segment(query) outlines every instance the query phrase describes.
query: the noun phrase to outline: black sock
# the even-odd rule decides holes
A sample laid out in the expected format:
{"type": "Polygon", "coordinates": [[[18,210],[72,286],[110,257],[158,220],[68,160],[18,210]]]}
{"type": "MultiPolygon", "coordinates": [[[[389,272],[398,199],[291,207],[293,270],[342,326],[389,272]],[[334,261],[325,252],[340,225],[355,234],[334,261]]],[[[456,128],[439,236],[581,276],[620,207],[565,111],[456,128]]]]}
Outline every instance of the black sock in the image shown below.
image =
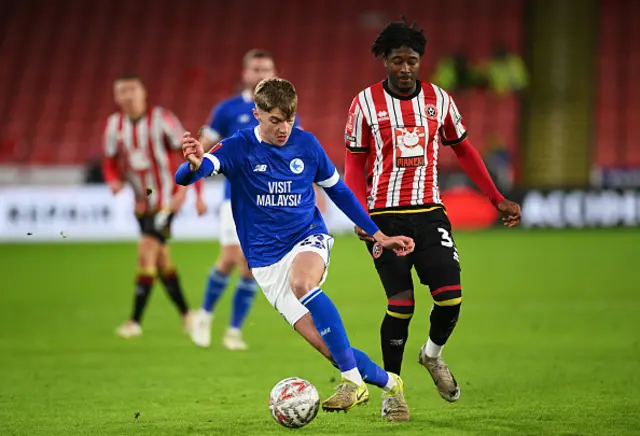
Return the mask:
{"type": "Polygon", "coordinates": [[[434,343],[441,346],[445,344],[452,333],[457,323],[460,311],[461,304],[457,304],[453,306],[444,306],[434,305],[430,317],[430,328],[429,337],[434,343]]]}
{"type": "Polygon", "coordinates": [[[174,268],[173,270],[164,271],[162,274],[162,281],[164,285],[169,296],[182,315],[188,314],[188,306],[181,288],[178,276],[174,268]]]}
{"type": "Polygon", "coordinates": [[[381,326],[381,344],[383,357],[384,367],[386,371],[400,375],[403,358],[404,349],[408,338],[408,329],[414,310],[414,300],[394,300],[390,299],[388,302],[388,309],[381,326]]]}
{"type": "Polygon", "coordinates": [[[137,276],[134,300],[134,310],[131,319],[137,323],[140,324],[143,313],[148,301],[149,296],[154,282],[154,275],[144,274],[142,273],[137,276]]]}

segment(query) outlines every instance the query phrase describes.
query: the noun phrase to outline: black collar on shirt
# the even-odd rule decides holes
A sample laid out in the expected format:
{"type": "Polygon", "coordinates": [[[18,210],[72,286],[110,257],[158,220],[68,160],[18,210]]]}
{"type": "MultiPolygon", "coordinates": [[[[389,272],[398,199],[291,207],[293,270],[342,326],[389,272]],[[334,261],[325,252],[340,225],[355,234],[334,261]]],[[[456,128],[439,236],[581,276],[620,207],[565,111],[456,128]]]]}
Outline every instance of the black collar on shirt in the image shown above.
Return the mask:
{"type": "Polygon", "coordinates": [[[416,97],[420,94],[421,90],[421,84],[420,80],[416,80],[416,87],[415,91],[411,94],[407,95],[402,95],[395,93],[391,91],[388,85],[388,79],[384,79],[383,84],[384,90],[392,97],[401,100],[410,100],[416,97]]]}

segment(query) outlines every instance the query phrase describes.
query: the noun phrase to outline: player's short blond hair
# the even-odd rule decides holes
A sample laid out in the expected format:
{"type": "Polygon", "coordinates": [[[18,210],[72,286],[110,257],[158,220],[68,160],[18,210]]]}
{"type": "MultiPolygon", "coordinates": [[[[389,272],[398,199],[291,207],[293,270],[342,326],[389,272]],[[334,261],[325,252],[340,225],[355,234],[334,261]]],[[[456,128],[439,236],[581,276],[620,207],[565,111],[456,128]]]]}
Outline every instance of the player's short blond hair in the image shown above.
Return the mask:
{"type": "Polygon", "coordinates": [[[257,107],[263,111],[270,112],[274,109],[279,109],[288,121],[292,119],[297,111],[298,99],[296,91],[292,83],[284,79],[278,78],[269,78],[261,81],[256,87],[254,93],[254,100],[257,107]]]}

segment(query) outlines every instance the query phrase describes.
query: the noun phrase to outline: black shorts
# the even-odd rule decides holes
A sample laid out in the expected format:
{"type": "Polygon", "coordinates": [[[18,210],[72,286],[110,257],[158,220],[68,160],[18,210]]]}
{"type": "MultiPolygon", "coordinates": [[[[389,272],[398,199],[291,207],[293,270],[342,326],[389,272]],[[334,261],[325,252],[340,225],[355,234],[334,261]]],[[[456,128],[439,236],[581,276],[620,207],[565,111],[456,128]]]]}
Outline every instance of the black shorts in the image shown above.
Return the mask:
{"type": "Polygon", "coordinates": [[[451,231],[451,224],[443,208],[437,208],[428,212],[408,213],[385,213],[371,216],[382,232],[389,236],[405,235],[415,239],[415,251],[407,256],[397,256],[391,251],[385,250],[377,243],[368,242],[367,245],[386,293],[389,298],[403,291],[413,290],[412,269],[415,268],[421,283],[429,287],[435,301],[446,301],[457,298],[461,292],[460,281],[460,266],[458,252],[451,231]]]}
{"type": "Polygon", "coordinates": [[[157,221],[158,213],[137,215],[137,219],[139,224],[140,230],[142,235],[152,236],[157,239],[160,243],[165,244],[171,235],[171,225],[174,215],[173,213],[169,213],[165,220],[157,221]]]}

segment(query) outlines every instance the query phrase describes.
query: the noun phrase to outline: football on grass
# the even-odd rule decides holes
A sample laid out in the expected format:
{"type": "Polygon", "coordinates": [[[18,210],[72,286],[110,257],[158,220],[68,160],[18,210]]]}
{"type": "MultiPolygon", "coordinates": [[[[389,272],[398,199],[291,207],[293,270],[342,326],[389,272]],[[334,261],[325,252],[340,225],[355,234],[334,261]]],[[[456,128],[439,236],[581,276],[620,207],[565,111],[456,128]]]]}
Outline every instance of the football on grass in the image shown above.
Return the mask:
{"type": "Polygon", "coordinates": [[[297,428],[302,427],[310,423],[316,416],[318,412],[320,403],[319,395],[317,389],[310,383],[302,378],[292,377],[279,381],[273,388],[270,395],[269,406],[273,418],[280,424],[286,427],[293,428],[297,428]]]}

